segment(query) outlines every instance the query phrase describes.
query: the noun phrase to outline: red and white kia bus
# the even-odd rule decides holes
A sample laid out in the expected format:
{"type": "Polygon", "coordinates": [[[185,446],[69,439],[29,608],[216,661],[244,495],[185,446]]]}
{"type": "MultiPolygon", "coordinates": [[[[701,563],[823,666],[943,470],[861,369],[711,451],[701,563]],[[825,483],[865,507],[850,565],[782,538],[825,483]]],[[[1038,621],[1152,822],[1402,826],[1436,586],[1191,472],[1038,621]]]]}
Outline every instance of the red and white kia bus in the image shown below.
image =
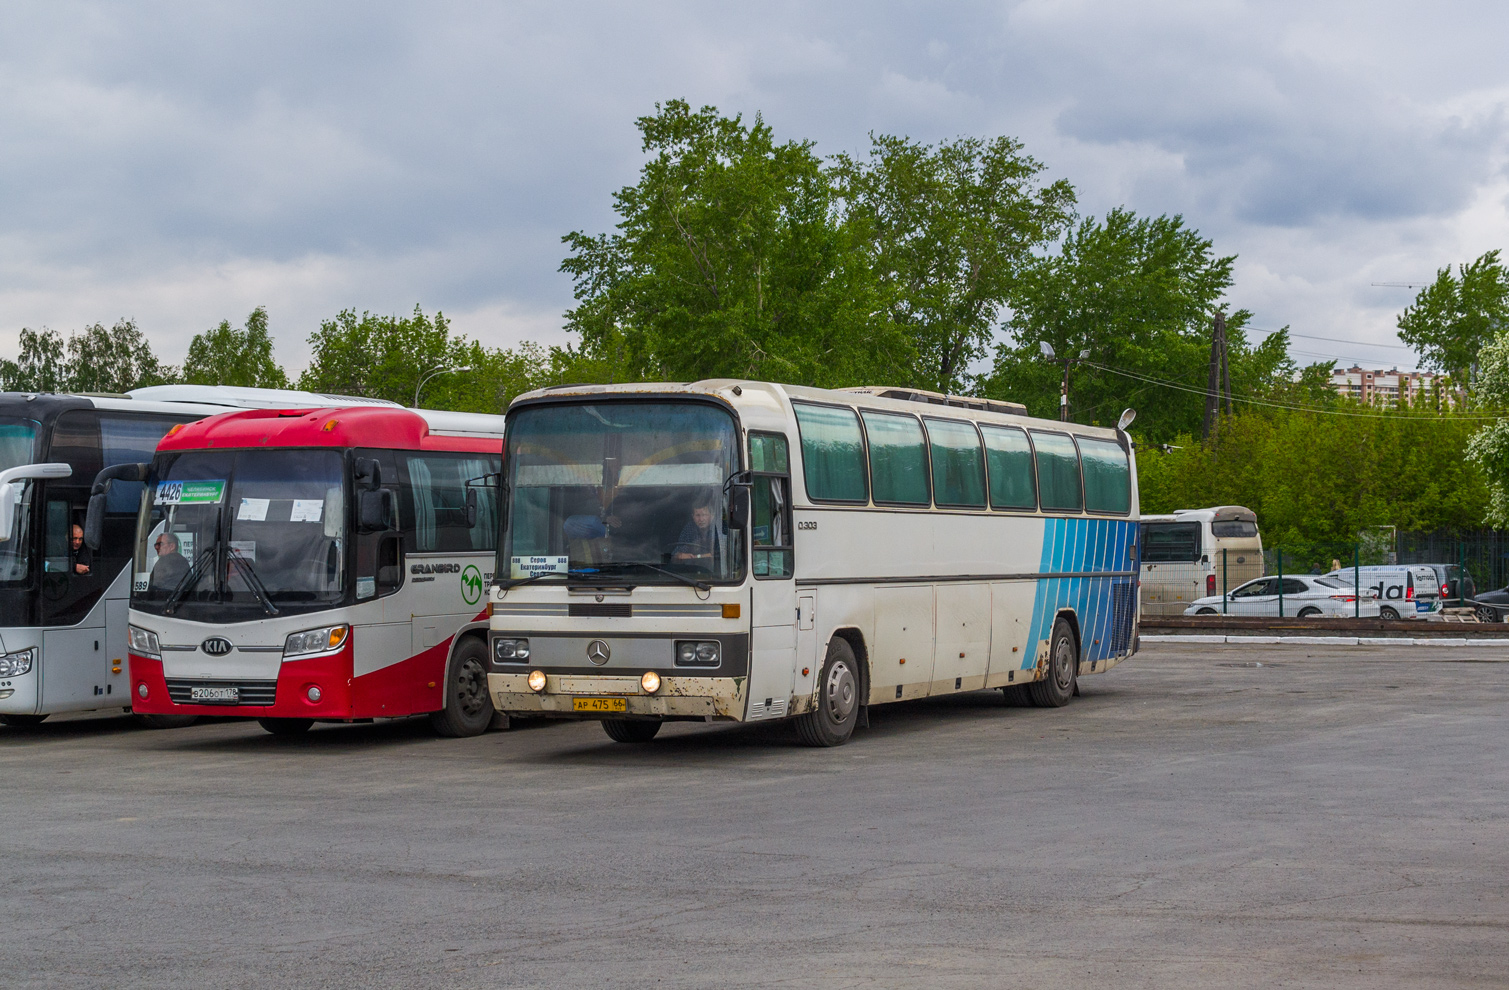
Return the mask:
{"type": "Polygon", "coordinates": [[[382,407],[236,411],[175,428],[163,438],[151,463],[108,468],[96,480],[90,515],[114,481],[145,481],[131,571],[129,658],[133,710],[140,713],[246,717],[279,735],[305,732],[314,721],[356,721],[429,714],[438,733],[456,736],[483,733],[495,715],[487,689],[486,596],[498,540],[494,479],[500,467],[504,418],[499,416],[382,407]]]}

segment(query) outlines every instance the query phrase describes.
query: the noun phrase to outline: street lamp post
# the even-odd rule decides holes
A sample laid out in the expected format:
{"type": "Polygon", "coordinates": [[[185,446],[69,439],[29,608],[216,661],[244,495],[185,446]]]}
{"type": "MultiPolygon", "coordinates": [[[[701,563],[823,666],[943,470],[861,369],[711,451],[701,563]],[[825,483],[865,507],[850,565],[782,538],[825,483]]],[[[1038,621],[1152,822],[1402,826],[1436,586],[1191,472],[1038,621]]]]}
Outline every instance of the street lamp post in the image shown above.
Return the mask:
{"type": "MultiPolygon", "coordinates": [[[[1088,359],[1090,352],[1088,348],[1081,351],[1077,357],[1068,357],[1063,359],[1064,371],[1061,388],[1060,409],[1060,421],[1068,422],[1068,408],[1067,401],[1070,367],[1077,361],[1082,361],[1088,359]]],[[[1054,348],[1047,341],[1040,341],[1040,349],[1043,356],[1052,361],[1058,360],[1054,348]]]]}
{"type": "Polygon", "coordinates": [[[456,366],[452,367],[438,366],[425,374],[416,386],[412,408],[418,408],[420,395],[423,387],[429,380],[441,374],[469,372],[472,370],[471,366],[456,366]]]}

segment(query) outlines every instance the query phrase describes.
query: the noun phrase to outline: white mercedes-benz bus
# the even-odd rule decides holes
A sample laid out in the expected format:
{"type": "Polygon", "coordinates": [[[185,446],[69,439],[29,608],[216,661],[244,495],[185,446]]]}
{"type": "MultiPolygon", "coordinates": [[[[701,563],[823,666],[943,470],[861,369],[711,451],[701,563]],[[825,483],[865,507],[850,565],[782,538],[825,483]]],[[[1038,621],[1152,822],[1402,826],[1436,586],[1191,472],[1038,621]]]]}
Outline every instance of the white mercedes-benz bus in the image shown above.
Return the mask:
{"type": "Polygon", "coordinates": [[[502,481],[500,554],[491,599],[490,687],[500,712],[601,720],[611,739],[647,742],[666,720],[753,721],[794,718],[804,742],[841,745],[874,704],[995,687],[1044,707],[1068,704],[1081,675],[1106,671],[1136,651],[1137,501],[1133,453],[1124,428],[1106,429],[1028,418],[1020,405],[894,389],[829,390],[716,379],[697,383],[567,387],[528,393],[510,407],[502,481]]]}
{"type": "MultiPolygon", "coordinates": [[[[84,546],[83,531],[92,482],[103,468],[150,460],[161,438],[172,428],[233,409],[311,405],[385,404],[377,401],[286,390],[211,386],[173,385],[142,388],[120,396],[25,393],[0,393],[0,725],[33,726],[54,713],[131,708],[126,667],[130,561],[142,484],[121,482],[109,493],[99,549],[84,546]]],[[[180,720],[158,719],[152,724],[167,725],[180,720]]]]}

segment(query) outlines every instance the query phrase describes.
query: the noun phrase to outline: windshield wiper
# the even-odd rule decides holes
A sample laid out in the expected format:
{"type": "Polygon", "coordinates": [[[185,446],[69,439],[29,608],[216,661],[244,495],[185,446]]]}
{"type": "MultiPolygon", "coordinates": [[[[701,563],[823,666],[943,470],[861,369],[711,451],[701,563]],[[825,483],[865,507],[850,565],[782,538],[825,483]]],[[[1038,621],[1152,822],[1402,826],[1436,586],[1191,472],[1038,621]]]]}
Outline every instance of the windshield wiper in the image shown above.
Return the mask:
{"type": "Polygon", "coordinates": [[[272,602],[263,582],[256,573],[251,562],[240,554],[233,551],[229,558],[233,565],[238,566],[243,577],[266,611],[270,615],[276,615],[280,612],[272,602]]]}
{"type": "Polygon", "coordinates": [[[216,546],[211,546],[203,549],[196,557],[195,562],[169,595],[163,606],[164,614],[170,615],[174,614],[177,603],[189,590],[195,586],[202,575],[205,563],[215,556],[216,546]]]}
{"type": "Polygon", "coordinates": [[[701,591],[708,591],[712,588],[710,584],[664,568],[649,563],[637,561],[633,562],[616,562],[604,566],[621,568],[630,567],[642,567],[671,577],[682,583],[701,591]]]}

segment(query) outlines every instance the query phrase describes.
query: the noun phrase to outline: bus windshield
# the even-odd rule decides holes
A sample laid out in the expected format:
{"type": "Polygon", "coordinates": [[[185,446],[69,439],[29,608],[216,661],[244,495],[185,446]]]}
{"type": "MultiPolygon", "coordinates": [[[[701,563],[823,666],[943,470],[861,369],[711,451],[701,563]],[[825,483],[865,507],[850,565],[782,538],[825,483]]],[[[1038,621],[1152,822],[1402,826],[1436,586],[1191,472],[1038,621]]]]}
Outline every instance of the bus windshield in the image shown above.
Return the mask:
{"type": "Polygon", "coordinates": [[[145,525],[140,525],[133,563],[132,606],[159,613],[185,606],[185,617],[208,604],[269,613],[327,607],[345,598],[345,502],[342,454],[334,450],[193,451],[158,456],[144,493],[145,525]]]}
{"type": "Polygon", "coordinates": [[[687,401],[616,401],[530,406],[511,416],[505,466],[508,503],[499,574],[503,581],[557,575],[574,583],[655,584],[736,582],[743,579],[743,533],[728,530],[725,482],[740,469],[733,416],[711,404],[687,401]]]}
{"type": "MultiPolygon", "coordinates": [[[[30,522],[30,482],[16,484],[18,502],[11,531],[5,541],[0,543],[0,584],[14,584],[26,581],[28,577],[30,522]]],[[[17,417],[0,417],[0,471],[33,463],[36,457],[36,439],[39,424],[35,421],[17,417]]]]}

